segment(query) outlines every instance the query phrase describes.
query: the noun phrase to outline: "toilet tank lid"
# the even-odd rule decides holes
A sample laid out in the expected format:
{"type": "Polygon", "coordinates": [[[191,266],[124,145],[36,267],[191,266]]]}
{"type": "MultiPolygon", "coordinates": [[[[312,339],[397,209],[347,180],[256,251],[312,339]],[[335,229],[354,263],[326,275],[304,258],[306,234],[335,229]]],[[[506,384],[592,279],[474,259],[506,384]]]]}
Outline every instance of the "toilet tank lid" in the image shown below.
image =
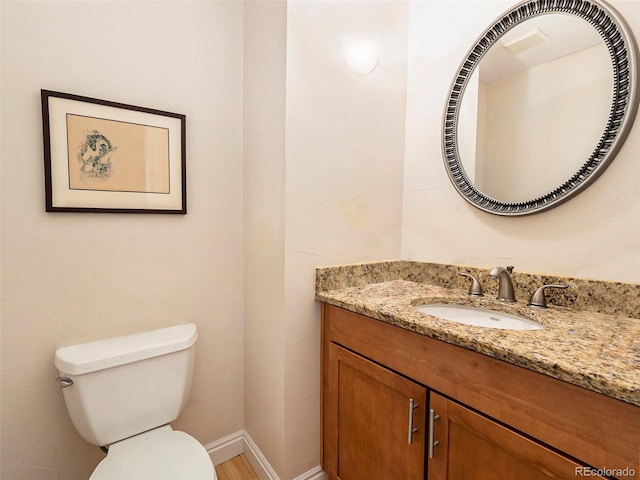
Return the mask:
{"type": "Polygon", "coordinates": [[[197,339],[197,331],[194,323],[181,325],[133,334],[124,336],[64,347],[57,350],[55,356],[55,364],[59,371],[71,375],[79,375],[93,372],[166,354],[181,351],[194,345],[197,339]]]}

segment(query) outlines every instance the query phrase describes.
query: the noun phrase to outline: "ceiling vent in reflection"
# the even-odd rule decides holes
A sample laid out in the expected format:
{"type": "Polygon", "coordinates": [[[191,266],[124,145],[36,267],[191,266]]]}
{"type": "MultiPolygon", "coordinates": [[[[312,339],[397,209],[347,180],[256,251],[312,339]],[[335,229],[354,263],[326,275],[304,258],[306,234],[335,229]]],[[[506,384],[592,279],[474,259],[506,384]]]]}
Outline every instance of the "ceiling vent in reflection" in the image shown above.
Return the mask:
{"type": "Polygon", "coordinates": [[[552,39],[539,29],[536,29],[515,40],[503,43],[503,46],[511,52],[516,55],[520,54],[525,51],[547,42],[548,42],[552,39]]]}

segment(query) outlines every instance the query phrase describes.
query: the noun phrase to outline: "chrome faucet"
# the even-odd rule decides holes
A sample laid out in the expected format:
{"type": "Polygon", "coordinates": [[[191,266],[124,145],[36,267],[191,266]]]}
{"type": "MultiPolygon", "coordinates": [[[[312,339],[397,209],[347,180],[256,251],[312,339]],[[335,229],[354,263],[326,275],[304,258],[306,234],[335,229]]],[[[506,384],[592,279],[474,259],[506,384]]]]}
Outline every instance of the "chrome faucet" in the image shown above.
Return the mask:
{"type": "Polygon", "coordinates": [[[508,302],[516,302],[514,291],[511,275],[509,275],[513,272],[514,266],[507,266],[506,268],[502,267],[495,267],[491,269],[488,275],[493,278],[498,278],[499,282],[499,286],[497,298],[499,301],[508,302]]]}

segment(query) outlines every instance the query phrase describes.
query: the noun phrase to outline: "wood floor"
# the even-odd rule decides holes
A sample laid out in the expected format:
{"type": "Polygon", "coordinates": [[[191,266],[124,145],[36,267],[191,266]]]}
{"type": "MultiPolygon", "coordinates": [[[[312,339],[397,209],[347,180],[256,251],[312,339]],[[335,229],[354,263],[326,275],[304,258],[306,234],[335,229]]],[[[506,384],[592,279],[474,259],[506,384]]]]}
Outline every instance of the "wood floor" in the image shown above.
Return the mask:
{"type": "Polygon", "coordinates": [[[219,480],[258,480],[258,477],[250,464],[244,454],[241,454],[219,465],[215,466],[216,473],[219,480]]]}

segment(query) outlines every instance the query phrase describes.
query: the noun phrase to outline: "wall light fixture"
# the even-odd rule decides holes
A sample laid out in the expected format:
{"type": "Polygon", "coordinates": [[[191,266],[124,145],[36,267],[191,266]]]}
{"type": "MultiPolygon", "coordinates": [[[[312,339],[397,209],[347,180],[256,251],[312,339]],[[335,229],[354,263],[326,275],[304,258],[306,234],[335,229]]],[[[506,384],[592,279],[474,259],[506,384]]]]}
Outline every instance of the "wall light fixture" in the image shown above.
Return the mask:
{"type": "Polygon", "coordinates": [[[348,66],[353,72],[360,76],[365,76],[369,74],[374,70],[378,63],[379,57],[379,48],[375,43],[369,40],[361,38],[353,38],[343,41],[343,55],[348,66]]]}

